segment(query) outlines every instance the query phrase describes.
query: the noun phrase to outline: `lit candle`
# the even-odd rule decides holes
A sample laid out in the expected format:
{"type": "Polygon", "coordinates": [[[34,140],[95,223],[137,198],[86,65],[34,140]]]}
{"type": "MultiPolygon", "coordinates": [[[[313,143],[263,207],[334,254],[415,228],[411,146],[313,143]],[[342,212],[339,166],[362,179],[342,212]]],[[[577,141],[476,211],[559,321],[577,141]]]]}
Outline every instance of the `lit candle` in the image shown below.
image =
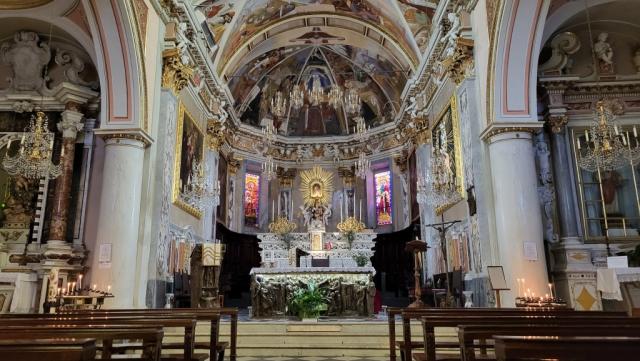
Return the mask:
{"type": "Polygon", "coordinates": [[[581,143],[579,137],[577,140],[577,149],[580,150],[581,148],[581,143]]]}
{"type": "Polygon", "coordinates": [[[83,275],[81,274],[80,273],[79,278],[78,285],[79,289],[82,289],[82,281],[83,275]]]}
{"type": "Polygon", "coordinates": [[[92,288],[94,291],[97,290],[97,284],[93,284],[93,288],[92,288]]]}
{"type": "Polygon", "coordinates": [[[57,296],[60,296],[62,293],[62,288],[58,288],[57,291],[57,296]]]}
{"type": "Polygon", "coordinates": [[[616,135],[617,135],[618,137],[619,133],[617,125],[614,125],[614,130],[616,135]]]}
{"type": "Polygon", "coordinates": [[[64,157],[65,151],[65,146],[63,145],[61,149],[61,153],[60,156],[61,158],[64,157]]]}
{"type": "Polygon", "coordinates": [[[622,139],[623,146],[624,144],[626,147],[627,143],[627,139],[628,133],[627,135],[623,134],[622,139]]]}
{"type": "Polygon", "coordinates": [[[637,138],[638,137],[637,132],[636,126],[634,126],[633,129],[634,138],[637,138]]]}
{"type": "Polygon", "coordinates": [[[585,137],[587,142],[589,142],[589,135],[588,130],[585,130],[585,137]]]}
{"type": "Polygon", "coordinates": [[[527,288],[527,293],[526,291],[527,297],[530,297],[532,294],[530,290],[530,289],[527,288]]]}
{"type": "Polygon", "coordinates": [[[110,293],[111,287],[111,285],[108,285],[107,288],[107,292],[110,293]]]}
{"type": "Polygon", "coordinates": [[[554,298],[553,290],[552,287],[552,283],[549,283],[548,286],[550,293],[551,297],[554,298]]]}
{"type": "Polygon", "coordinates": [[[545,294],[545,299],[548,300],[549,298],[549,294],[545,294]]]}
{"type": "Polygon", "coordinates": [[[21,140],[21,144],[20,142],[21,145],[24,144],[25,139],[25,135],[23,133],[21,140]]]}

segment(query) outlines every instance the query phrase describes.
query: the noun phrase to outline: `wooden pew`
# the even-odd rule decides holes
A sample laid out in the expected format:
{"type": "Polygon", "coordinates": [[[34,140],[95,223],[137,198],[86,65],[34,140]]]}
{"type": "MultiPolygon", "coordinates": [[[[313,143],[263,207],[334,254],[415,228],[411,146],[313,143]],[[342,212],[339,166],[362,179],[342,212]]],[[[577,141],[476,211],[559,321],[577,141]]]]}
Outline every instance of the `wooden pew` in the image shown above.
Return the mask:
{"type": "MultiPolygon", "coordinates": [[[[92,310],[68,311],[61,314],[87,314],[98,315],[111,314],[115,315],[120,314],[193,314],[198,320],[211,321],[210,335],[216,338],[211,338],[209,343],[194,342],[195,349],[208,349],[213,361],[218,359],[222,360],[224,355],[224,350],[229,344],[225,342],[219,342],[219,318],[215,325],[213,321],[206,318],[213,312],[222,316],[228,316],[230,320],[230,361],[236,361],[237,357],[237,334],[238,312],[238,308],[221,308],[211,309],[192,308],[188,309],[128,309],[106,310],[92,310]]],[[[174,349],[181,345],[173,344],[165,344],[164,349],[174,349]]]]}
{"type": "Polygon", "coordinates": [[[90,338],[101,342],[102,346],[102,352],[101,359],[111,359],[113,342],[121,340],[142,340],[143,346],[143,352],[140,360],[155,361],[160,359],[163,331],[161,327],[152,328],[147,326],[105,325],[43,325],[39,326],[3,326],[0,330],[0,340],[8,341],[11,340],[24,340],[45,339],[55,337],[75,338],[82,339],[90,338]]]}
{"type": "MultiPolygon", "coordinates": [[[[629,316],[624,312],[596,312],[576,311],[569,309],[529,308],[472,308],[468,309],[452,308],[406,308],[399,311],[402,319],[403,341],[399,342],[395,342],[395,336],[393,345],[390,344],[391,359],[395,360],[395,347],[397,343],[402,351],[403,360],[411,360],[411,349],[424,347],[424,343],[411,340],[411,334],[410,323],[412,319],[419,320],[424,316],[433,315],[449,315],[453,316],[464,315],[483,315],[487,316],[496,315],[529,315],[533,314],[538,315],[544,314],[553,315],[575,315],[587,317],[616,317],[625,318],[629,316]]],[[[395,328],[395,322],[390,320],[389,327],[393,323],[395,328]]]]}
{"type": "MultiPolygon", "coordinates": [[[[482,342],[495,336],[507,335],[514,336],[613,336],[640,337],[640,323],[636,324],[617,324],[615,325],[599,323],[590,325],[578,324],[569,325],[565,323],[564,324],[544,325],[539,324],[501,325],[492,324],[472,325],[459,325],[458,330],[461,360],[466,361],[472,361],[476,360],[476,350],[486,351],[487,344],[482,342]]],[[[488,358],[484,357],[481,359],[485,360],[488,358]]]]}
{"type": "MultiPolygon", "coordinates": [[[[626,317],[581,317],[582,312],[574,312],[579,315],[568,314],[564,315],[550,315],[546,314],[531,315],[493,315],[489,316],[477,315],[468,316],[464,315],[448,315],[426,316],[422,318],[423,323],[424,341],[424,354],[416,358],[423,360],[432,361],[436,360],[436,348],[459,348],[460,344],[454,345],[444,344],[446,345],[436,344],[435,339],[435,329],[442,327],[461,327],[464,325],[476,325],[480,324],[495,325],[514,325],[518,326],[529,325],[578,325],[584,327],[596,324],[619,325],[627,324],[636,325],[640,325],[640,321],[638,319],[626,317]]],[[[592,314],[595,312],[584,312],[592,314]]]]}
{"type": "Polygon", "coordinates": [[[495,336],[495,347],[497,360],[501,361],[554,359],[559,360],[602,361],[620,361],[637,360],[640,353],[640,337],[599,337],[581,336],[567,337],[545,336],[495,336]]]}
{"type": "MultiPolygon", "coordinates": [[[[142,325],[155,327],[160,326],[164,328],[171,327],[182,328],[184,331],[184,337],[183,354],[181,359],[187,361],[207,358],[209,355],[194,355],[194,335],[197,320],[193,317],[189,317],[182,315],[147,315],[125,316],[106,316],[76,315],[72,314],[66,315],[40,315],[34,315],[21,318],[11,317],[0,317],[0,328],[6,326],[68,325],[66,324],[79,325],[99,325],[103,324],[142,325]]],[[[162,360],[167,359],[172,359],[164,356],[162,360]]]]}
{"type": "Polygon", "coordinates": [[[83,338],[46,338],[48,339],[0,340],[0,360],[41,361],[84,361],[95,360],[96,352],[96,347],[95,340],[83,338]]]}

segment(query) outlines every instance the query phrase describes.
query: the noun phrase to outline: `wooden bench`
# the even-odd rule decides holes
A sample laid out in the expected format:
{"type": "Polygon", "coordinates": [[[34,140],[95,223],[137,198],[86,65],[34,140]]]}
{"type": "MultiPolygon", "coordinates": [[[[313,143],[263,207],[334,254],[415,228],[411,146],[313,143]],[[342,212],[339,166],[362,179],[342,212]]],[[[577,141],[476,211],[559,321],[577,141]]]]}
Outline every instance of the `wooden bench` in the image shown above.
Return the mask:
{"type": "Polygon", "coordinates": [[[95,340],[83,338],[48,338],[46,339],[18,340],[0,340],[0,359],[10,361],[16,360],[25,361],[84,361],[95,360],[96,352],[96,347],[95,340]]]}
{"type": "MultiPolygon", "coordinates": [[[[159,326],[165,328],[171,327],[182,328],[184,331],[184,339],[182,360],[188,361],[208,358],[208,354],[198,355],[194,354],[194,334],[197,320],[193,317],[187,317],[183,315],[150,315],[120,316],[78,315],[71,314],[67,315],[32,315],[40,317],[24,317],[20,318],[12,317],[0,317],[0,328],[4,326],[27,326],[50,325],[108,325],[112,324],[131,325],[144,325],[154,327],[159,326]]],[[[163,356],[163,360],[172,360],[173,358],[163,356]]]]}
{"type": "Polygon", "coordinates": [[[462,325],[458,327],[458,330],[461,360],[466,361],[472,361],[476,360],[476,350],[483,352],[482,359],[487,360],[486,353],[487,345],[490,349],[493,345],[483,342],[496,336],[506,335],[515,336],[613,336],[640,337],[640,323],[636,324],[615,324],[615,325],[599,323],[587,325],[581,324],[577,324],[569,325],[565,323],[561,324],[550,325],[532,324],[508,325],[485,324],[481,325],[462,325]]]}
{"type": "MultiPolygon", "coordinates": [[[[640,324],[640,320],[626,317],[596,317],[592,316],[586,317],[581,317],[582,312],[575,312],[575,314],[557,315],[542,314],[516,315],[499,315],[485,316],[481,315],[463,316],[444,315],[430,316],[422,317],[424,337],[424,353],[415,359],[432,361],[436,360],[436,350],[439,348],[460,348],[460,344],[454,345],[447,344],[445,345],[435,343],[435,329],[442,327],[461,327],[465,325],[475,325],[479,324],[496,325],[514,325],[523,327],[530,325],[580,325],[584,327],[589,325],[600,324],[616,325],[621,324],[640,324]]],[[[598,314],[594,312],[587,312],[590,314],[598,314]]]]}
{"type": "MultiPolygon", "coordinates": [[[[229,344],[222,342],[218,342],[218,339],[216,339],[218,350],[223,352],[227,345],[229,345],[230,355],[229,354],[230,361],[237,361],[237,343],[238,321],[238,309],[230,307],[222,307],[220,308],[211,309],[189,308],[165,309],[131,309],[109,310],[88,310],[72,311],[75,313],[88,313],[93,314],[103,312],[120,312],[149,313],[153,312],[158,313],[187,312],[196,312],[196,317],[198,312],[217,311],[222,316],[228,317],[230,322],[230,331],[229,344]]],[[[196,349],[201,349],[206,348],[203,343],[196,342],[195,345],[196,349]]]]}
{"type": "Polygon", "coordinates": [[[472,308],[468,309],[450,308],[406,308],[399,311],[402,319],[403,340],[399,342],[395,341],[395,315],[397,315],[397,310],[392,310],[395,314],[393,318],[389,320],[390,334],[392,333],[391,327],[393,327],[393,340],[390,339],[390,348],[391,360],[395,360],[395,353],[396,345],[399,346],[403,360],[411,360],[411,349],[424,347],[424,343],[417,341],[412,341],[410,325],[411,320],[420,320],[423,316],[434,315],[449,315],[453,316],[466,315],[480,315],[484,316],[499,315],[529,315],[533,314],[538,315],[542,314],[557,315],[582,315],[586,317],[603,317],[608,316],[626,318],[627,314],[623,312],[592,312],[576,311],[569,309],[529,308],[472,308]]]}
{"type": "MultiPolygon", "coordinates": [[[[237,358],[237,334],[238,308],[232,308],[200,309],[193,308],[189,309],[129,309],[107,310],[93,310],[69,311],[61,314],[79,314],[102,315],[133,315],[156,314],[186,314],[195,316],[198,321],[211,321],[210,333],[211,337],[209,342],[194,342],[194,347],[196,350],[203,349],[208,349],[212,361],[223,360],[226,347],[229,347],[229,343],[219,341],[219,316],[227,316],[230,320],[230,360],[235,361],[237,358]],[[218,315],[218,319],[214,322],[211,318],[212,315],[218,315]]],[[[173,349],[180,348],[182,344],[170,343],[165,343],[163,349],[173,349]]]]}
{"type": "Polygon", "coordinates": [[[640,337],[600,337],[578,336],[568,337],[546,336],[495,336],[495,347],[497,360],[503,361],[526,360],[541,360],[546,359],[566,361],[570,360],[591,361],[620,361],[637,360],[640,353],[640,337]]]}
{"type": "Polygon", "coordinates": [[[142,356],[139,360],[156,361],[160,359],[161,347],[163,332],[162,327],[154,328],[145,326],[105,325],[57,325],[53,326],[49,325],[39,326],[3,326],[0,330],[0,340],[6,341],[15,340],[27,341],[37,339],[45,339],[54,337],[58,337],[84,339],[93,339],[101,342],[102,348],[101,359],[111,359],[112,352],[112,348],[114,341],[133,340],[141,340],[144,346],[142,356]]]}

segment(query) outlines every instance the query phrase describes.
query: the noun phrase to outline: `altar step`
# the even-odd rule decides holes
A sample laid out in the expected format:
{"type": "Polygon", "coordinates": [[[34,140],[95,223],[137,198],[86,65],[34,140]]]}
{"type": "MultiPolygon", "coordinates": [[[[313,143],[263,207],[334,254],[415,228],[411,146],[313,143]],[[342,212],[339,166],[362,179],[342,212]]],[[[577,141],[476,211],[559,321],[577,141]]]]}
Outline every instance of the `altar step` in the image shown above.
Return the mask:
{"type": "MultiPolygon", "coordinates": [[[[245,357],[253,356],[274,357],[318,356],[323,357],[389,357],[388,340],[388,325],[385,321],[365,322],[325,322],[313,323],[291,322],[260,322],[254,321],[244,322],[240,321],[238,325],[238,356],[245,357]]],[[[436,334],[438,339],[456,341],[457,337],[453,329],[436,334]]],[[[422,341],[422,332],[420,324],[416,322],[412,324],[412,336],[415,341],[422,341]]],[[[220,340],[228,340],[229,330],[229,323],[223,321],[220,336],[220,340]]],[[[208,328],[201,324],[196,331],[197,337],[205,337],[208,333],[208,328]]],[[[402,324],[398,322],[396,328],[398,337],[401,337],[402,324]]],[[[172,338],[181,336],[172,333],[167,335],[172,338]]]]}

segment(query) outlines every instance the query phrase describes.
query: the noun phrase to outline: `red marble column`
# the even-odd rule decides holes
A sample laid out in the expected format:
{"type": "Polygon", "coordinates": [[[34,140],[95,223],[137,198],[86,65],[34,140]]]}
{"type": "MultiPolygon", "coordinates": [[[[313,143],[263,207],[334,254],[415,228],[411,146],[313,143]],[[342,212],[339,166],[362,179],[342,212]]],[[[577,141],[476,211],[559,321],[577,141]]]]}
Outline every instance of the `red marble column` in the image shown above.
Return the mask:
{"type": "Polygon", "coordinates": [[[65,241],[71,196],[75,143],[78,131],[82,130],[83,124],[81,121],[83,117],[82,113],[78,112],[76,107],[72,105],[68,105],[66,110],[62,114],[62,120],[58,124],[58,128],[61,132],[63,136],[60,164],[62,169],[62,173],[56,180],[56,184],[53,202],[49,239],[51,241],[65,241]]]}

